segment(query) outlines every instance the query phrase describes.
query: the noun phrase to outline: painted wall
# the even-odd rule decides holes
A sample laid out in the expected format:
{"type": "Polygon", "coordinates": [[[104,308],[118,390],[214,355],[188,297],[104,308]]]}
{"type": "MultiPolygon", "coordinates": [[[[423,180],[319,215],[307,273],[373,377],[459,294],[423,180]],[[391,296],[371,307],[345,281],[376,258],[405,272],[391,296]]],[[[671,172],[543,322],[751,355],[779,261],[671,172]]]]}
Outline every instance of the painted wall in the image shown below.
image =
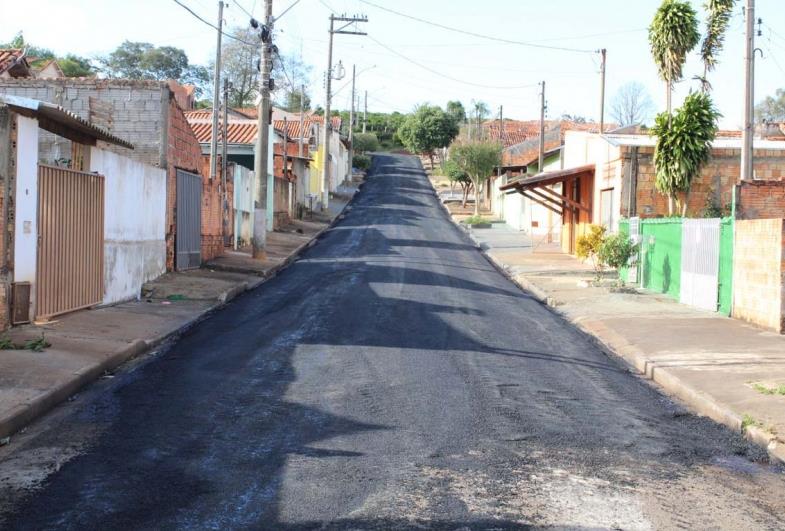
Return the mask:
{"type": "MultiPolygon", "coordinates": [[[[27,281],[34,285],[36,278],[38,229],[37,224],[39,134],[38,121],[19,115],[17,119],[17,166],[14,238],[14,282],[27,281]]],[[[35,289],[31,289],[31,298],[35,293],[35,289]]]]}
{"type": "Polygon", "coordinates": [[[233,197],[235,229],[234,232],[237,246],[243,246],[251,244],[253,224],[254,178],[255,173],[242,166],[236,165],[234,171],[234,192],[233,197]]]}
{"type": "Polygon", "coordinates": [[[139,297],[142,284],[163,274],[166,269],[166,188],[167,174],[165,170],[142,163],[121,155],[93,147],[90,152],[90,170],[105,176],[104,265],[104,305],[139,297]]]}

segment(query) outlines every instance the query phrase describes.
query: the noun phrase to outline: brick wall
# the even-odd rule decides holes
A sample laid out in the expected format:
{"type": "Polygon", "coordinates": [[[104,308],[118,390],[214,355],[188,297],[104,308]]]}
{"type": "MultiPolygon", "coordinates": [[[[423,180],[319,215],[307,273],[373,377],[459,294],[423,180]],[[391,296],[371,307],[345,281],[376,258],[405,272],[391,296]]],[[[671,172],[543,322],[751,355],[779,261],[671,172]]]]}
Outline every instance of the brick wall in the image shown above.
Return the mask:
{"type": "Polygon", "coordinates": [[[6,244],[9,236],[9,219],[13,219],[13,211],[8,203],[5,193],[6,186],[10,187],[15,185],[16,168],[15,131],[15,123],[14,114],[6,107],[0,107],[0,213],[0,258],[0,298],[0,330],[5,330],[10,324],[10,279],[9,268],[12,267],[11,255],[8,251],[6,244]]]}
{"type": "Polygon", "coordinates": [[[767,180],[769,181],[745,181],[737,185],[737,196],[736,215],[738,219],[785,218],[785,181],[767,180]]]}
{"type": "MultiPolygon", "coordinates": [[[[224,247],[223,220],[222,213],[223,205],[221,191],[221,158],[218,154],[218,169],[215,179],[210,179],[209,155],[200,155],[201,161],[201,174],[203,175],[201,223],[202,227],[202,239],[201,252],[203,261],[210,260],[223,253],[224,247]]],[[[226,180],[230,199],[233,190],[229,173],[226,180]]],[[[227,226],[227,230],[231,231],[231,227],[227,226]]]]}
{"type": "Polygon", "coordinates": [[[785,219],[757,219],[755,220],[737,220],[735,226],[735,244],[733,266],[733,307],[732,316],[781,333],[785,332],[785,219]]]}
{"type": "MultiPolygon", "coordinates": [[[[700,176],[693,180],[689,197],[687,215],[693,217],[701,217],[708,205],[714,204],[729,214],[733,187],[738,183],[740,172],[740,149],[714,149],[710,160],[703,168],[700,176]]],[[[655,189],[655,173],[653,161],[653,147],[639,147],[636,202],[638,215],[642,217],[668,216],[668,198],[655,189]]],[[[779,179],[785,172],[785,150],[755,150],[754,170],[757,178],[764,179],[779,179]]],[[[630,147],[624,147],[622,153],[623,164],[628,164],[630,147]]],[[[628,175],[628,168],[623,168],[623,175],[628,175]]],[[[625,211],[621,211],[624,216],[629,214],[625,211]]]]}

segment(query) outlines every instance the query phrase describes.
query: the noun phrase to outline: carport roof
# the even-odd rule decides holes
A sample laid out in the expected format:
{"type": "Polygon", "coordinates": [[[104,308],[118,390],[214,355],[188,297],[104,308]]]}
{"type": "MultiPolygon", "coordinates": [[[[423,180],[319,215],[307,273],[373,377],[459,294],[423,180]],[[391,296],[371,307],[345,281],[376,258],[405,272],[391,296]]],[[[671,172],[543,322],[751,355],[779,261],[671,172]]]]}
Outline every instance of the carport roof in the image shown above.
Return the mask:
{"type": "Polygon", "coordinates": [[[514,181],[500,187],[500,190],[520,190],[528,188],[534,188],[558,183],[585,173],[594,173],[596,167],[592,164],[556,171],[538,173],[540,174],[514,181]]]}
{"type": "Polygon", "coordinates": [[[17,113],[28,117],[37,119],[41,128],[68,139],[82,144],[95,145],[95,141],[99,140],[131,149],[135,149],[132,143],[113,135],[109,131],[97,126],[60,106],[54,104],[33,99],[5,94],[0,94],[0,104],[4,104],[17,113]]]}

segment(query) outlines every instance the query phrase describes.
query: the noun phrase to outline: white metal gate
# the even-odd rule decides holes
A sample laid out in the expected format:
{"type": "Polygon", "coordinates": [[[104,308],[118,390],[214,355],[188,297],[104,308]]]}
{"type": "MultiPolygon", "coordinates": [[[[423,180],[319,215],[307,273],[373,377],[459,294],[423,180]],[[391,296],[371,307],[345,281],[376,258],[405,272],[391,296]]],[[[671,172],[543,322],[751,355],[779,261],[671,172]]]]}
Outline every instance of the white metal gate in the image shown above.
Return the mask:
{"type": "Polygon", "coordinates": [[[718,281],[720,237],[720,219],[715,217],[710,219],[684,219],[682,226],[682,245],[680,291],[680,302],[713,311],[717,311],[718,303],[718,281]]]}
{"type": "MultiPolygon", "coordinates": [[[[640,218],[636,216],[629,219],[629,237],[632,243],[638,245],[637,249],[640,249],[640,218]]],[[[628,283],[638,283],[639,259],[639,251],[630,257],[628,271],[628,283]]]]}

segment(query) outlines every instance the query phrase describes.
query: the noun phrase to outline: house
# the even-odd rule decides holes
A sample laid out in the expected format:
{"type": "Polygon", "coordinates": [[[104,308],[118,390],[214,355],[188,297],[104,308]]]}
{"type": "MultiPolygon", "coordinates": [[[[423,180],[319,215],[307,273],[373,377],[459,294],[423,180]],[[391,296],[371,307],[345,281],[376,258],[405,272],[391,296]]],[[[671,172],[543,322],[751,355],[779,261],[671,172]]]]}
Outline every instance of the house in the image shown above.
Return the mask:
{"type": "MultiPolygon", "coordinates": [[[[331,193],[336,191],[340,185],[351,178],[350,170],[348,166],[348,139],[339,133],[342,123],[340,116],[334,116],[331,118],[332,130],[329,149],[330,157],[330,171],[327,180],[327,191],[331,193]]],[[[315,167],[319,172],[319,176],[322,176],[324,151],[323,149],[324,141],[324,116],[314,114],[310,114],[309,117],[312,122],[317,125],[318,141],[319,146],[317,153],[314,157],[315,167]]],[[[321,207],[321,203],[317,206],[321,207]]]]}
{"type": "Polygon", "coordinates": [[[23,49],[10,48],[0,49],[0,79],[4,79],[22,77],[30,77],[32,74],[32,69],[23,49]]]}
{"type": "MultiPolygon", "coordinates": [[[[663,217],[668,215],[668,199],[656,190],[653,157],[656,138],[647,135],[608,133],[602,135],[583,131],[566,131],[562,156],[564,169],[556,172],[545,172],[501,186],[502,191],[519,193],[561,215],[563,226],[561,238],[563,252],[574,253],[576,240],[590,224],[601,224],[616,232],[621,217],[663,217]],[[560,185],[566,193],[553,192],[554,185],[560,185]]],[[[735,188],[737,188],[737,210],[742,213],[757,209],[772,214],[785,215],[785,203],[776,199],[765,204],[760,199],[765,190],[780,189],[785,170],[785,142],[773,140],[755,140],[754,171],[756,182],[739,183],[741,137],[725,133],[718,136],[712,144],[711,158],[693,182],[687,206],[687,216],[701,217],[709,211],[729,214],[735,188]]]]}
{"type": "MultiPolygon", "coordinates": [[[[136,148],[126,156],[139,162],[165,169],[167,173],[166,236],[166,269],[173,270],[193,268],[223,252],[224,244],[220,181],[201,174],[201,148],[185,118],[181,104],[187,104],[187,94],[174,82],[134,80],[73,78],[59,79],[0,78],[0,94],[11,94],[56,104],[90,122],[130,141],[136,148]]],[[[71,157],[71,140],[46,133],[40,136],[39,156],[44,160],[68,161],[71,157]]],[[[106,150],[123,150],[111,145],[106,150]]]]}
{"type": "Polygon", "coordinates": [[[0,328],[33,320],[44,320],[60,314],[95,305],[110,304],[139,297],[142,284],[162,274],[166,268],[166,170],[129,158],[135,146],[58,105],[16,96],[0,95],[0,192],[3,196],[0,229],[5,236],[0,241],[0,254],[3,258],[0,276],[0,328]],[[71,146],[67,162],[61,157],[55,159],[40,150],[43,136],[67,139],[71,146]]]}

